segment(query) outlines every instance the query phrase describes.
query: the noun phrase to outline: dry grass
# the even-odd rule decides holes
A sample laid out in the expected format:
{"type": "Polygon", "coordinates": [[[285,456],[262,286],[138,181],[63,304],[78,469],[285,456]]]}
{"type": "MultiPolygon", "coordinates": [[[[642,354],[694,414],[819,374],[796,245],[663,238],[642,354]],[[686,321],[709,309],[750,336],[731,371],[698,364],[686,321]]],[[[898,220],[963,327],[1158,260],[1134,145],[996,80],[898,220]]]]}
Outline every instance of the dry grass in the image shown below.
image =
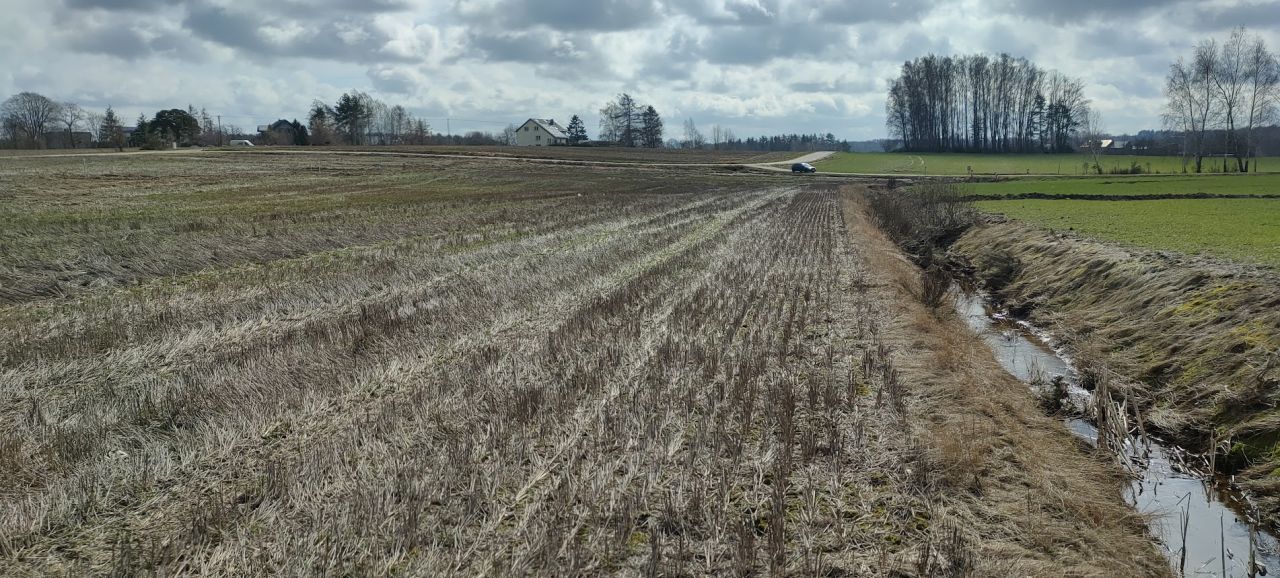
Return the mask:
{"type": "MultiPolygon", "coordinates": [[[[1084,485],[1083,476],[1104,471],[1065,446],[1056,450],[1081,473],[1066,479],[1033,456],[1004,456],[996,443],[945,450],[919,432],[944,412],[918,383],[923,360],[911,339],[933,339],[931,326],[894,286],[888,248],[834,190],[794,190],[682,173],[525,167],[510,171],[453,160],[236,155],[201,158],[177,156],[23,161],[0,165],[0,178],[16,185],[1,203],[0,406],[0,566],[13,575],[316,575],[724,575],[1003,574],[1059,567],[1084,574],[1148,567],[1139,532],[1120,536],[1124,509],[1108,485],[1084,485]],[[980,468],[994,460],[1018,460],[993,480],[980,468]],[[972,495],[970,475],[995,493],[972,495]]],[[[958,417],[942,431],[988,433],[984,419],[958,417]]],[[[1035,422],[1046,448],[1066,434],[1035,422]]],[[[1018,404],[998,420],[1025,419],[1018,404]]]]}
{"type": "MultiPolygon", "coordinates": [[[[901,256],[887,236],[873,232],[866,234],[869,265],[887,279],[879,302],[894,304],[893,320],[884,330],[884,339],[914,353],[901,359],[900,370],[913,387],[913,407],[917,417],[904,433],[918,450],[913,458],[922,494],[941,512],[936,519],[946,527],[956,529],[969,545],[968,564],[975,569],[972,575],[1161,576],[1171,572],[1145,535],[1144,521],[1117,499],[1125,479],[1104,457],[1095,458],[1080,449],[1062,423],[1041,413],[1026,385],[1003,371],[982,343],[973,339],[962,319],[942,314],[910,297],[919,293],[919,269],[901,256]]],[[[859,196],[851,191],[846,201],[846,215],[855,231],[869,230],[855,222],[870,219],[859,196]]]]}
{"type": "Polygon", "coordinates": [[[1228,472],[1244,474],[1236,479],[1259,496],[1264,512],[1272,521],[1280,516],[1280,413],[1275,410],[1280,384],[1280,281],[1275,272],[1236,263],[1133,250],[1011,223],[992,223],[974,230],[953,247],[955,253],[971,259],[978,271],[1016,311],[1027,312],[1040,324],[1071,340],[1079,358],[1112,369],[1137,386],[1132,394],[1156,428],[1185,447],[1209,451],[1213,440],[1232,440],[1215,462],[1228,472]]]}

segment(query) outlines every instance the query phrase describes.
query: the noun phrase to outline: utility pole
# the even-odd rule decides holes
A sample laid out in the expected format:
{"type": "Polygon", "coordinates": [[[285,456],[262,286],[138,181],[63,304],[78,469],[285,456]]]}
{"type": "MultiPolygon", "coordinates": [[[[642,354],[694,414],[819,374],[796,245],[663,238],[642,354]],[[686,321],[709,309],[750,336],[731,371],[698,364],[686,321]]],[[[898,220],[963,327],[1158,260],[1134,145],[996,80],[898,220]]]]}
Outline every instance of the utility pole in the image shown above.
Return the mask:
{"type": "Polygon", "coordinates": [[[447,118],[446,119],[447,136],[451,137],[451,119],[447,118]]]}
{"type": "Polygon", "coordinates": [[[218,147],[224,146],[224,139],[222,130],[221,119],[221,115],[217,115],[218,125],[218,130],[219,142],[218,147]]]}

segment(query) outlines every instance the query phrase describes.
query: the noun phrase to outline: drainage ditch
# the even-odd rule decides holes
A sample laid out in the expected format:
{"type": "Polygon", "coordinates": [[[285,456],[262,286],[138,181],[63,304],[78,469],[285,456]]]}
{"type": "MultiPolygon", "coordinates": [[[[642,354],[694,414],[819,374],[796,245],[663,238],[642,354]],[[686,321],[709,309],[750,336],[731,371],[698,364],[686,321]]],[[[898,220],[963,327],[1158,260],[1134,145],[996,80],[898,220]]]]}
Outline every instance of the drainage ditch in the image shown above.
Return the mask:
{"type": "MultiPolygon", "coordinates": [[[[1280,542],[1275,534],[1258,528],[1247,496],[1233,487],[1227,477],[1212,473],[1204,458],[1154,438],[1131,432],[1123,443],[1121,459],[1134,478],[1125,491],[1125,499],[1139,512],[1149,517],[1150,533],[1158,540],[1176,572],[1186,576],[1266,576],[1269,570],[1280,570],[1280,542]]],[[[1002,366],[1042,395],[1058,379],[1057,391],[1065,395],[1060,401],[1068,428],[1085,443],[1097,447],[1099,431],[1089,416],[1093,393],[1082,388],[1079,374],[1070,357],[1048,333],[994,308],[985,295],[971,291],[958,291],[955,306],[968,325],[988,343],[1002,366]]]]}

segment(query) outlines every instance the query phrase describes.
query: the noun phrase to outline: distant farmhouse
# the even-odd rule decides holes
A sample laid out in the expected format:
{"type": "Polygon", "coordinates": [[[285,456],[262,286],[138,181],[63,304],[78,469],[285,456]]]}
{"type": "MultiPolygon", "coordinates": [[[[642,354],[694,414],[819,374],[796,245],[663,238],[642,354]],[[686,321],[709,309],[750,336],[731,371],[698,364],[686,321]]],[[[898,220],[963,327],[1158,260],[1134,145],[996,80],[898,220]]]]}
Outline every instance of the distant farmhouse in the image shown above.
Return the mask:
{"type": "Polygon", "coordinates": [[[293,123],[285,119],[281,119],[269,125],[261,125],[257,126],[258,136],[257,140],[259,144],[274,145],[291,145],[300,144],[297,129],[293,123]]]}
{"type": "MultiPolygon", "coordinates": [[[[1107,139],[1103,139],[1097,142],[1098,151],[1103,154],[1129,154],[1134,150],[1129,141],[1107,139]]],[[[1085,142],[1079,148],[1083,151],[1091,151],[1094,143],[1090,142],[1085,142]]]]}
{"type": "Polygon", "coordinates": [[[569,137],[564,127],[556,123],[554,119],[539,119],[531,118],[517,129],[516,140],[516,146],[556,146],[569,144],[569,137]]]}

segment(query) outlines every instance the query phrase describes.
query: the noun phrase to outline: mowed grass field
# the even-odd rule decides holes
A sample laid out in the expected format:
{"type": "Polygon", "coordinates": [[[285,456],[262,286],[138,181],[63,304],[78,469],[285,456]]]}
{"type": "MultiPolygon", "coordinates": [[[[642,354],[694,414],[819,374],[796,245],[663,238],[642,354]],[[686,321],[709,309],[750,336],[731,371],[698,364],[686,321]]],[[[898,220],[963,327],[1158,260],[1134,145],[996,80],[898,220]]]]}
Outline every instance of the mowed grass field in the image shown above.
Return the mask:
{"type": "Polygon", "coordinates": [[[1118,177],[1027,179],[965,185],[966,192],[985,198],[977,204],[984,211],[1001,214],[1046,228],[1071,231],[1104,240],[1153,249],[1205,255],[1273,266],[1280,265],[1280,175],[1274,174],[1156,177],[1118,177]],[[1196,195],[1256,196],[1262,198],[1142,198],[1143,196],[1196,195]],[[1097,197],[1093,198],[1017,198],[1028,194],[1097,197]],[[1002,196],[1009,199],[990,199],[1002,196]]]}
{"type": "Polygon", "coordinates": [[[1076,178],[1018,179],[998,182],[973,183],[966,186],[966,190],[972,194],[984,196],[1017,196],[1035,194],[1062,196],[1073,195],[1118,197],[1129,196],[1178,195],[1210,195],[1280,197],[1280,174],[1261,173],[1242,175],[1163,176],[1119,176],[1076,178]]]}
{"type": "Polygon", "coordinates": [[[1116,472],[1080,450],[1060,422],[1041,414],[1022,383],[1002,374],[979,340],[962,341],[911,299],[918,273],[870,225],[853,192],[763,175],[710,174],[704,169],[585,167],[498,161],[340,154],[272,155],[257,152],[0,159],[0,575],[699,575],[1011,574],[1147,575],[1165,567],[1138,519],[1121,501],[1116,472]]]}
{"type": "MultiPolygon", "coordinates": [[[[834,173],[880,174],[968,175],[970,167],[975,175],[1050,175],[1079,176],[1088,174],[1086,166],[1093,163],[1093,156],[1085,154],[1067,154],[1057,155],[1035,154],[1018,155],[941,153],[839,153],[815,165],[820,171],[834,173]]],[[[1099,157],[1104,172],[1116,168],[1128,168],[1133,163],[1154,174],[1183,174],[1182,159],[1178,157],[1157,157],[1149,156],[1107,155],[1099,157]]],[[[1260,158],[1258,166],[1261,172],[1280,172],[1280,157],[1260,158]]]]}
{"type": "Polygon", "coordinates": [[[1152,249],[1177,251],[1189,254],[1202,254],[1280,267],[1280,199],[1190,199],[1113,201],[1021,199],[1004,201],[981,201],[976,204],[983,211],[1001,214],[1050,229],[1069,230],[1088,236],[1152,249]]]}

